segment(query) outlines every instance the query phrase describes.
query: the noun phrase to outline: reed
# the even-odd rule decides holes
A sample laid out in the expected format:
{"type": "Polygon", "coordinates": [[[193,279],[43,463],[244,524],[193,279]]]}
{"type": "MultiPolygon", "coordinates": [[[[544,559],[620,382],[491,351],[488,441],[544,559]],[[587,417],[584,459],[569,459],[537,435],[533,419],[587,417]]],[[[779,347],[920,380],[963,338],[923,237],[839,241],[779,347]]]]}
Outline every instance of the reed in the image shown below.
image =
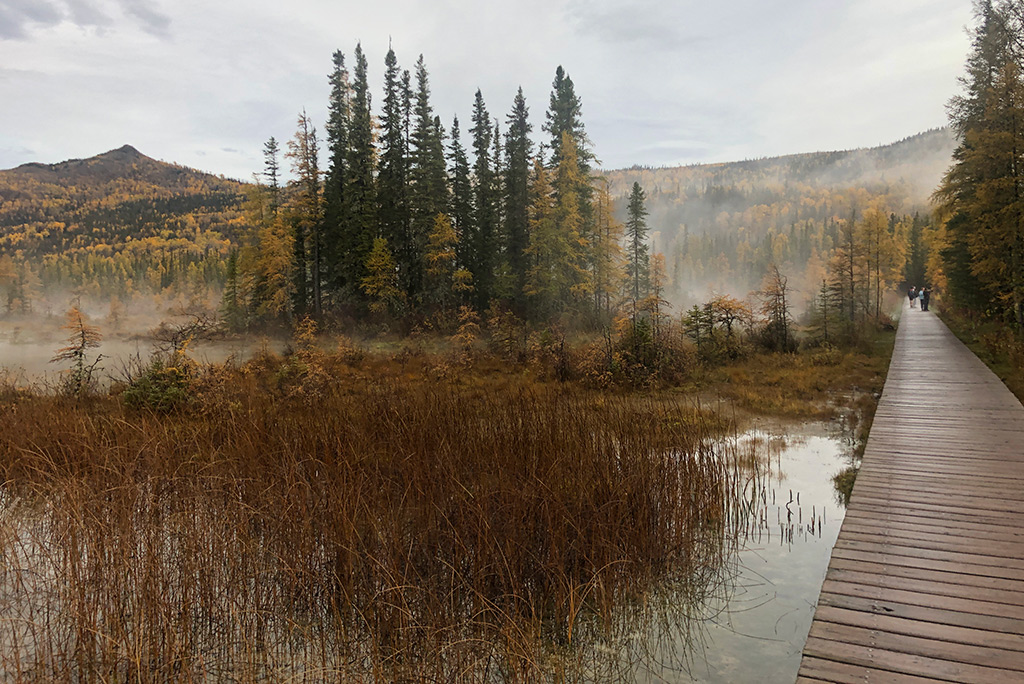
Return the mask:
{"type": "Polygon", "coordinates": [[[602,395],[570,387],[517,382],[411,381],[400,373],[378,375],[308,351],[288,362],[264,357],[242,367],[208,369],[190,380],[195,399],[187,408],[163,413],[132,408],[117,395],[81,401],[21,392],[0,405],[0,669],[15,681],[457,681],[567,681],[598,678],[631,666],[633,632],[684,631],[698,599],[719,590],[733,541],[746,473],[712,447],[719,425],[684,399],[602,395]]]}

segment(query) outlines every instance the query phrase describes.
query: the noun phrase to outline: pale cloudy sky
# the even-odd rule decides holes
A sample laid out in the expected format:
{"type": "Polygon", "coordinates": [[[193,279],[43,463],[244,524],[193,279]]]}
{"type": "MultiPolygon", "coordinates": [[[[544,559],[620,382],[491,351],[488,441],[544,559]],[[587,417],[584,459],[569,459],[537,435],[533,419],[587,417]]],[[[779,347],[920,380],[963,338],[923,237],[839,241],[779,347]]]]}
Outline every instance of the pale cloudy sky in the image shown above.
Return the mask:
{"type": "Polygon", "coordinates": [[[293,135],[297,113],[304,107],[323,130],[332,51],[342,49],[349,60],[358,40],[368,56],[375,112],[379,111],[384,56],[390,39],[402,68],[412,69],[421,52],[430,73],[434,108],[448,127],[457,114],[466,137],[474,91],[481,88],[490,113],[504,121],[518,85],[524,88],[538,140],[556,65],[562,64],[574,81],[588,131],[604,167],[689,164],[885,144],[946,123],[945,104],[955,92],[970,43],[964,29],[973,23],[970,0],[454,0],[357,2],[347,0],[0,0],[0,167],[86,157],[130,143],[149,156],[247,180],[261,166],[262,143],[272,135],[283,141],[293,135]]]}

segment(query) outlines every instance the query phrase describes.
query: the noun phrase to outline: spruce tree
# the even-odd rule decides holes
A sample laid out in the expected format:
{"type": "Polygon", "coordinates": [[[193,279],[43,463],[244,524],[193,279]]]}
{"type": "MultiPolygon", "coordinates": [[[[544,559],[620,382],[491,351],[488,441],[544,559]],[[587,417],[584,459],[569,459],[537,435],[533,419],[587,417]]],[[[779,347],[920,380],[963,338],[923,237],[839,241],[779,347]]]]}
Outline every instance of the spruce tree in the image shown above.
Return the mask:
{"type": "Polygon", "coordinates": [[[582,104],[575,92],[573,81],[560,64],[556,70],[549,101],[549,105],[543,129],[550,134],[552,154],[548,164],[554,168],[559,164],[562,154],[562,133],[570,133],[576,148],[577,162],[583,176],[589,176],[594,156],[589,147],[589,143],[582,120],[582,104]]]}
{"type": "Polygon", "coordinates": [[[452,124],[448,159],[451,190],[449,213],[457,238],[457,253],[459,266],[469,269],[474,260],[473,225],[473,190],[470,177],[470,168],[466,151],[461,142],[459,119],[455,117],[452,124]]]}
{"type": "Polygon", "coordinates": [[[647,229],[646,218],[648,214],[645,204],[646,196],[638,182],[634,182],[629,196],[627,208],[627,219],[625,225],[627,260],[626,272],[628,280],[629,296],[633,303],[634,308],[639,301],[648,296],[649,286],[649,251],[647,243],[647,229]]]}
{"type": "Polygon", "coordinates": [[[384,99],[381,120],[381,153],[377,187],[379,234],[386,239],[399,269],[399,285],[405,292],[409,285],[411,267],[414,257],[408,229],[408,205],[407,201],[408,163],[404,99],[400,73],[394,51],[389,48],[385,61],[384,99]]]}
{"type": "Polygon", "coordinates": [[[279,161],[278,163],[279,146],[275,138],[272,136],[264,145],[264,171],[263,175],[266,181],[270,196],[269,206],[271,214],[276,215],[280,205],[279,161]]]}
{"type": "Polygon", "coordinates": [[[521,86],[514,100],[511,112],[507,116],[507,127],[505,149],[506,163],[504,177],[504,239],[506,256],[513,285],[513,300],[518,312],[522,313],[524,302],[524,287],[526,282],[527,266],[526,251],[529,245],[529,185],[530,159],[532,155],[532,143],[529,137],[532,127],[528,119],[529,112],[521,86]]]}
{"type": "Polygon", "coordinates": [[[475,301],[479,309],[486,308],[493,295],[494,276],[497,254],[496,241],[498,210],[492,161],[492,133],[491,120],[484,103],[481,91],[477,89],[475,96],[472,118],[473,126],[470,130],[475,158],[474,167],[473,218],[469,239],[472,244],[470,269],[475,285],[475,301]]]}
{"type": "MultiPolygon", "coordinates": [[[[578,181],[573,189],[578,201],[581,218],[580,234],[583,239],[592,245],[596,243],[595,215],[593,205],[593,188],[591,180],[592,164],[595,160],[582,119],[582,105],[572,80],[562,67],[558,65],[552,87],[544,128],[551,136],[551,146],[552,152],[549,164],[552,168],[557,168],[566,152],[563,148],[564,137],[567,133],[574,146],[574,154],[580,172],[578,181]]],[[[585,257],[587,268],[593,271],[595,267],[593,254],[587,253],[585,257]]]]}
{"type": "Polygon", "coordinates": [[[376,154],[370,96],[367,75],[367,61],[359,44],[355,51],[355,64],[349,133],[349,153],[347,158],[344,188],[347,211],[340,242],[341,266],[345,276],[346,289],[349,295],[362,298],[365,291],[362,289],[366,260],[377,232],[377,214],[376,191],[374,174],[376,154]]]}
{"type": "Polygon", "coordinates": [[[326,127],[329,159],[324,181],[324,226],[325,274],[328,290],[338,292],[344,290],[346,283],[346,274],[344,269],[346,244],[344,236],[351,219],[345,185],[348,174],[349,136],[352,90],[344,55],[340,50],[333,54],[333,69],[329,77],[331,89],[329,101],[329,113],[326,127]]]}
{"type": "Polygon", "coordinates": [[[409,198],[411,217],[411,239],[414,257],[410,268],[409,295],[417,298],[424,289],[423,276],[428,239],[435,227],[438,215],[448,211],[448,194],[444,150],[443,129],[438,118],[434,116],[430,100],[429,77],[421,54],[416,65],[416,91],[410,147],[409,198]]]}
{"type": "Polygon", "coordinates": [[[492,298],[506,301],[512,299],[514,285],[507,254],[507,241],[504,234],[504,175],[502,138],[499,124],[495,119],[491,137],[492,143],[491,163],[492,167],[491,187],[490,191],[494,207],[494,271],[492,293],[492,298]]]}

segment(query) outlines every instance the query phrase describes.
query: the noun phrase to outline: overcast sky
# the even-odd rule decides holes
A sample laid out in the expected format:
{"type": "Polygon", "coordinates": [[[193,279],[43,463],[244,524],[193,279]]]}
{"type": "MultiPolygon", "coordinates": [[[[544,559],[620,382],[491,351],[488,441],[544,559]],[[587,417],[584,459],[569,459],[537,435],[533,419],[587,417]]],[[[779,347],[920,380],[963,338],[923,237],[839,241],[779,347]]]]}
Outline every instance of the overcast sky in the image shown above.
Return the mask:
{"type": "Polygon", "coordinates": [[[517,87],[523,86],[538,141],[555,68],[560,63],[573,78],[596,154],[607,169],[639,164],[656,166],[732,160],[885,144],[946,123],[945,104],[956,91],[969,45],[964,28],[973,24],[970,0],[505,0],[366,1],[332,0],[0,0],[0,167],[86,157],[130,143],[149,156],[245,180],[260,168],[262,143],[271,136],[284,141],[294,133],[296,115],[303,107],[323,131],[333,50],[342,49],[349,60],[358,41],[368,56],[375,114],[379,109],[384,57],[390,38],[402,68],[412,69],[421,52],[430,74],[434,108],[447,127],[458,114],[465,136],[475,89],[480,88],[490,112],[504,123],[517,87]]]}

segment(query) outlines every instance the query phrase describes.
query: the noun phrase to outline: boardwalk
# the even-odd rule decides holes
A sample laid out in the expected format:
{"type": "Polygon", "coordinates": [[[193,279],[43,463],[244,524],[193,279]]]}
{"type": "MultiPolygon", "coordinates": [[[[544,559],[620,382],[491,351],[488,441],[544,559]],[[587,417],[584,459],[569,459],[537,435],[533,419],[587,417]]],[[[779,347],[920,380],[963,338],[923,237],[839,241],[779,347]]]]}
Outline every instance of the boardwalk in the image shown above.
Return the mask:
{"type": "Polygon", "coordinates": [[[931,312],[904,309],[894,355],[850,505],[833,553],[803,656],[798,682],[1024,682],[1024,408],[989,370],[931,312]]]}

